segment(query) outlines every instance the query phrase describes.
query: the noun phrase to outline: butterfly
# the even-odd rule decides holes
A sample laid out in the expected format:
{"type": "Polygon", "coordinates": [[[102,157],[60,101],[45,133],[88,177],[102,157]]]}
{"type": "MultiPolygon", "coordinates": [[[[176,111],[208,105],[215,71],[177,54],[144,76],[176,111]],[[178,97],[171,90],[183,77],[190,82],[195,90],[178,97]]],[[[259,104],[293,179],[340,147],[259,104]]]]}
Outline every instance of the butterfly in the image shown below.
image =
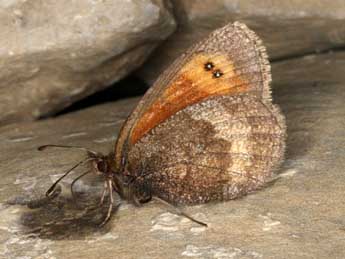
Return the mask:
{"type": "MultiPolygon", "coordinates": [[[[235,22],[214,31],[205,39],[193,46],[175,61],[157,80],[142,98],[125,122],[117,139],[113,152],[107,155],[80,147],[87,152],[87,157],[64,174],[47,192],[47,196],[52,195],[59,181],[75,168],[88,162],[92,169],[74,180],[72,185],[85,174],[95,172],[102,175],[105,180],[104,191],[101,200],[102,204],[107,193],[109,198],[109,208],[102,225],[109,220],[113,210],[114,199],[112,194],[117,193],[121,198],[137,205],[142,204],[154,198],[171,205],[190,205],[235,199],[263,187],[271,178],[283,160],[285,146],[286,130],[285,120],[277,105],[272,104],[270,85],[271,79],[270,67],[265,48],[258,36],[243,23],[235,22]]],[[[41,150],[51,147],[66,147],[57,145],[46,145],[39,148],[41,150]]]]}

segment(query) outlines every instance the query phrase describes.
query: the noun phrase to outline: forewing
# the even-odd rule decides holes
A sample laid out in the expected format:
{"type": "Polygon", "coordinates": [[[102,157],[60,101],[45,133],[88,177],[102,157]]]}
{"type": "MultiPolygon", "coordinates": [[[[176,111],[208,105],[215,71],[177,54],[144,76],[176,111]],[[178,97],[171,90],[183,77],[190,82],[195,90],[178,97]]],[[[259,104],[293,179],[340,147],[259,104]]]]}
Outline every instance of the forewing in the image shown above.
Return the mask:
{"type": "Polygon", "coordinates": [[[115,149],[117,170],[124,165],[125,157],[128,150],[146,134],[162,122],[184,108],[213,96],[228,95],[235,95],[246,93],[264,101],[270,99],[270,68],[265,50],[257,36],[242,23],[236,22],[214,31],[209,37],[191,48],[179,58],[159,77],[154,85],[149,89],[125,123],[118,138],[115,149]]]}

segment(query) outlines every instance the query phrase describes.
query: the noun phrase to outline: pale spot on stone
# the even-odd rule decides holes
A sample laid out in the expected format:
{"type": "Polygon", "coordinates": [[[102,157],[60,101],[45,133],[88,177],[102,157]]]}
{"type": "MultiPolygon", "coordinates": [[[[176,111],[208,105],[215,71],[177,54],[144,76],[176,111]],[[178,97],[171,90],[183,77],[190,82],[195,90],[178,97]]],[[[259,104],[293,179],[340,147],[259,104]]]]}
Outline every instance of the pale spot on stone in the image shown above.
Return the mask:
{"type": "Polygon", "coordinates": [[[281,224],[281,222],[279,221],[273,220],[270,216],[272,215],[269,213],[266,215],[260,215],[258,216],[262,218],[263,220],[264,218],[264,225],[262,229],[264,231],[268,231],[272,230],[272,228],[281,224]]]}
{"type": "Polygon", "coordinates": [[[102,122],[99,123],[100,126],[108,127],[109,126],[114,126],[120,124],[124,123],[123,122],[122,118],[121,120],[116,121],[102,122]]]}
{"type": "Polygon", "coordinates": [[[110,241],[118,239],[120,237],[117,235],[115,235],[111,233],[108,233],[104,235],[99,236],[101,235],[95,235],[93,239],[87,240],[87,243],[94,243],[100,241],[110,241]]]}
{"type": "Polygon", "coordinates": [[[212,245],[200,247],[193,245],[187,245],[185,250],[180,254],[183,256],[191,257],[204,258],[225,258],[229,259],[236,258],[261,258],[264,256],[254,251],[244,251],[238,248],[232,247],[227,248],[221,247],[217,247],[212,245]]]}
{"type": "Polygon", "coordinates": [[[30,70],[30,71],[32,75],[33,75],[39,72],[40,71],[40,67],[35,67],[30,70]]]}
{"type": "Polygon", "coordinates": [[[283,178],[287,177],[291,177],[295,175],[298,171],[295,169],[288,169],[283,172],[284,173],[279,174],[279,177],[283,177],[283,178]]]}
{"type": "Polygon", "coordinates": [[[295,234],[291,234],[291,237],[298,239],[301,238],[300,236],[295,234]]]}
{"type": "Polygon", "coordinates": [[[133,207],[134,206],[128,203],[122,203],[120,207],[119,206],[119,211],[127,210],[133,207]]]}
{"type": "Polygon", "coordinates": [[[35,188],[37,181],[38,180],[34,177],[22,176],[17,176],[21,178],[17,178],[14,183],[16,185],[22,185],[22,188],[27,191],[33,190],[35,188]]]}
{"type": "Polygon", "coordinates": [[[85,132],[74,132],[76,133],[71,133],[63,136],[60,138],[65,139],[66,139],[75,137],[87,135],[87,133],[85,132]]]}
{"type": "Polygon", "coordinates": [[[77,95],[83,92],[84,92],[85,88],[86,87],[78,87],[80,88],[76,88],[71,91],[70,92],[71,95],[77,95]]]}
{"type": "Polygon", "coordinates": [[[194,234],[199,234],[205,231],[206,229],[206,227],[201,226],[199,227],[193,227],[189,230],[194,234]]]}
{"type": "Polygon", "coordinates": [[[12,214],[16,214],[21,211],[20,210],[19,208],[14,208],[9,212],[12,214]]]}
{"type": "Polygon", "coordinates": [[[182,220],[180,216],[167,212],[162,214],[161,214],[154,219],[152,221],[153,226],[152,227],[150,230],[150,232],[155,231],[165,231],[174,232],[179,230],[178,225],[181,221],[182,220]]]}
{"type": "Polygon", "coordinates": [[[72,18],[75,20],[79,20],[83,18],[83,16],[79,14],[77,15],[76,15],[72,18]]]}
{"type": "Polygon", "coordinates": [[[102,138],[93,140],[93,142],[98,143],[103,143],[116,141],[117,137],[115,136],[111,136],[113,137],[106,138],[102,138]]]}
{"type": "Polygon", "coordinates": [[[156,225],[154,225],[151,229],[150,231],[152,232],[153,231],[158,231],[156,230],[165,231],[171,231],[173,232],[178,231],[178,227],[174,226],[166,226],[158,224],[156,225]]]}
{"type": "Polygon", "coordinates": [[[28,141],[34,139],[34,137],[32,136],[22,136],[18,137],[15,137],[8,139],[8,142],[12,142],[16,143],[19,142],[23,142],[28,141]]]}
{"type": "Polygon", "coordinates": [[[17,9],[16,9],[12,12],[18,17],[23,17],[23,12],[21,10],[17,9]]]}

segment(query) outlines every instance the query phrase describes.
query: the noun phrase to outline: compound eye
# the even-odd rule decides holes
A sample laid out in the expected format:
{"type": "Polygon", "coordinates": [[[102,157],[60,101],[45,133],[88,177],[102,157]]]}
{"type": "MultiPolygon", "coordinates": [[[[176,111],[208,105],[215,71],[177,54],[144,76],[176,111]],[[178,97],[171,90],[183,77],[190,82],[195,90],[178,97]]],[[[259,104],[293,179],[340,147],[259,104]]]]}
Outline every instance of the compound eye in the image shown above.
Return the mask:
{"type": "Polygon", "coordinates": [[[97,165],[97,170],[100,172],[106,172],[107,170],[107,165],[105,161],[98,161],[96,167],[97,165]]]}

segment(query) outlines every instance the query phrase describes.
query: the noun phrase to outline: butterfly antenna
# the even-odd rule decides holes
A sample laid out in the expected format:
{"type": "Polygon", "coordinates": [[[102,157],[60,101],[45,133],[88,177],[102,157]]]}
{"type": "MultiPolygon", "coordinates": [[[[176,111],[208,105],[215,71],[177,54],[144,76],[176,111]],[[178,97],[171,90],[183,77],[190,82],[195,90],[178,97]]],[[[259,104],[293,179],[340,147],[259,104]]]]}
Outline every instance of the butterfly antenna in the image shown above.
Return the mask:
{"type": "Polygon", "coordinates": [[[82,160],[75,165],[64,173],[61,177],[54,182],[51,187],[47,190],[46,195],[48,197],[49,197],[55,192],[53,192],[59,182],[71,172],[76,168],[81,165],[89,161],[91,161],[95,159],[89,157],[82,160]]]}
{"type": "Polygon", "coordinates": [[[99,153],[95,151],[82,147],[78,146],[61,145],[57,145],[49,144],[48,145],[44,145],[40,146],[37,148],[39,151],[43,151],[47,149],[54,148],[64,148],[73,149],[77,149],[85,151],[94,155],[98,155],[99,153]]]}

